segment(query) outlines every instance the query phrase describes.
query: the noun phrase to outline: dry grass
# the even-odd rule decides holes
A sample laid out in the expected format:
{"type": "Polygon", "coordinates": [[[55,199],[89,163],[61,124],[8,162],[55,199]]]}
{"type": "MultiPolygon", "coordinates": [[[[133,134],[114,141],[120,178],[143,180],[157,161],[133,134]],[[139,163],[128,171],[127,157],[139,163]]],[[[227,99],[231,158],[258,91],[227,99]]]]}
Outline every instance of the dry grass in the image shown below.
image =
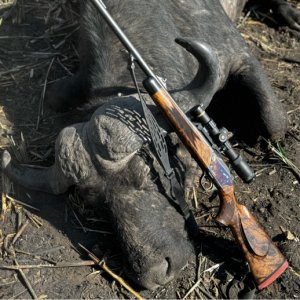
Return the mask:
{"type": "MultiPolygon", "coordinates": [[[[45,111],[43,107],[45,95],[48,87],[58,80],[72,75],[78,65],[78,54],[75,42],[79,27],[78,18],[77,1],[58,0],[54,1],[41,0],[37,2],[32,0],[20,1],[0,1],[0,8],[10,8],[9,14],[0,12],[0,30],[12,23],[17,24],[24,29],[12,33],[4,31],[0,36],[0,129],[1,137],[0,148],[5,149],[9,147],[19,161],[34,164],[39,163],[48,164],[53,158],[53,146],[56,135],[54,124],[57,116],[45,111]],[[37,23],[37,32],[27,32],[25,24],[31,21],[31,14],[37,23]],[[22,100],[24,94],[26,99],[22,100]]],[[[250,46],[255,47],[271,56],[261,58],[266,67],[270,66],[270,70],[278,70],[279,74],[272,82],[275,87],[281,86],[282,78],[291,82],[295,87],[294,93],[299,92],[300,80],[287,70],[292,69],[294,64],[300,64],[299,49],[299,43],[294,43],[295,47],[282,46],[278,41],[274,42],[268,36],[250,29],[262,26],[262,22],[258,20],[252,21],[248,16],[241,21],[239,27],[250,46]]],[[[220,296],[218,292],[218,281],[214,276],[214,270],[210,266],[215,266],[200,254],[196,278],[190,282],[181,297],[190,298],[212,299],[220,296]]],[[[294,108],[289,111],[290,125],[290,130],[294,135],[299,136],[299,103],[288,103],[294,108]]],[[[81,218],[85,209],[79,199],[73,199],[74,213],[82,231],[89,230],[80,221],[75,212],[79,212],[81,218]]],[[[2,210],[16,209],[16,205],[25,205],[12,197],[6,197],[2,202],[2,210]]],[[[10,241],[16,236],[18,231],[11,236],[7,235],[0,231],[0,245],[5,245],[6,240],[9,252],[10,241]]],[[[4,194],[14,195],[12,185],[3,177],[3,188],[4,194]]],[[[26,214],[20,222],[21,229],[29,219],[36,227],[39,222],[32,221],[31,214],[26,214]]],[[[193,190],[193,197],[196,209],[201,209],[199,204],[202,194],[198,196],[193,190]]],[[[208,212],[200,213],[198,218],[205,218],[211,220],[213,208],[208,212]]],[[[283,154],[284,162],[289,161],[288,154],[283,154]]],[[[34,288],[28,283],[29,288],[34,296],[34,288]]],[[[176,295],[180,295],[178,290],[176,295]]]]}
{"type": "MultiPolygon", "coordinates": [[[[29,22],[31,13],[35,16],[39,24],[35,33],[15,30],[7,34],[1,34],[0,39],[1,44],[0,55],[0,88],[3,92],[0,101],[0,128],[2,136],[0,145],[2,149],[10,146],[24,154],[21,143],[26,139],[27,149],[27,155],[26,162],[34,162],[45,161],[50,154],[45,152],[45,147],[54,142],[53,131],[49,130],[54,122],[55,115],[44,115],[44,99],[47,88],[56,81],[73,74],[72,70],[78,65],[78,55],[75,44],[79,26],[78,21],[78,12],[74,1],[39,1],[38,5],[33,1],[19,1],[11,10],[10,15],[3,19],[1,27],[6,29],[10,23],[17,23],[21,26],[29,22]],[[33,108],[21,106],[27,103],[21,103],[18,99],[22,93],[33,98],[29,103],[33,108]],[[29,115],[24,115],[17,126],[15,118],[17,114],[22,115],[23,108],[29,111],[29,115]],[[37,111],[34,107],[35,98],[39,98],[39,107],[37,111]],[[9,109],[10,103],[15,107],[9,109]]],[[[21,161],[25,161],[17,157],[21,161]]]]}

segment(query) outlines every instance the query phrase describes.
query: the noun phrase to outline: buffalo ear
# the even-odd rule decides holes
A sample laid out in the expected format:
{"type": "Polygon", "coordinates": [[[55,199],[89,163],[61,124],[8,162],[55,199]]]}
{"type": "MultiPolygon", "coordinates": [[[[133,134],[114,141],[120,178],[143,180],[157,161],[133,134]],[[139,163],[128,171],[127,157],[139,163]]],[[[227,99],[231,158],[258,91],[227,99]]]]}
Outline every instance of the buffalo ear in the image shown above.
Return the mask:
{"type": "Polygon", "coordinates": [[[287,130],[287,114],[282,104],[276,96],[260,64],[255,57],[251,56],[244,61],[239,70],[231,73],[224,88],[215,95],[207,111],[210,116],[215,120],[219,127],[224,126],[234,133],[237,138],[242,140],[249,144],[255,144],[260,136],[276,141],[283,138],[287,130]]]}
{"type": "Polygon", "coordinates": [[[251,118],[251,122],[254,126],[256,121],[260,135],[273,140],[279,140],[283,138],[287,130],[287,115],[282,105],[279,100],[275,95],[262,67],[255,57],[250,57],[246,63],[244,68],[236,76],[241,89],[241,101],[243,101],[243,96],[246,96],[244,103],[246,108],[252,106],[256,108],[255,112],[251,118]]]}

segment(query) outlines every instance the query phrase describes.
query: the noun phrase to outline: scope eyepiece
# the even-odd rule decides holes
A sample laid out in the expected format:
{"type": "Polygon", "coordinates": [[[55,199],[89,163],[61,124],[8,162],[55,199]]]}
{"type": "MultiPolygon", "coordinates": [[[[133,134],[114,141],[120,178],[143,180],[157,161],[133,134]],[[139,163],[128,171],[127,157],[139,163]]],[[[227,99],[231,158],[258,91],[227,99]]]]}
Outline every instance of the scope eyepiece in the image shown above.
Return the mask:
{"type": "Polygon", "coordinates": [[[253,181],[255,177],[255,173],[254,172],[248,164],[243,158],[241,155],[239,155],[232,147],[230,148],[225,148],[224,153],[228,158],[233,168],[238,175],[245,183],[249,183],[253,181]]]}

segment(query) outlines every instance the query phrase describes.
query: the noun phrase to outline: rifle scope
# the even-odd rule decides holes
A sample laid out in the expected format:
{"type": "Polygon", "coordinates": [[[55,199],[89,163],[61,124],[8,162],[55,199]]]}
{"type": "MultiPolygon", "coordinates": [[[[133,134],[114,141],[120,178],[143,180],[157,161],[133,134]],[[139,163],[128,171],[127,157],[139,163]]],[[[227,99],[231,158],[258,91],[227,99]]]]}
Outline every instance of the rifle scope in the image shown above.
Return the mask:
{"type": "Polygon", "coordinates": [[[256,177],[254,172],[243,158],[233,148],[231,144],[228,139],[228,130],[223,127],[219,129],[216,124],[200,106],[196,106],[192,112],[193,117],[208,131],[213,141],[229,160],[233,168],[238,175],[245,183],[249,183],[256,177]]]}

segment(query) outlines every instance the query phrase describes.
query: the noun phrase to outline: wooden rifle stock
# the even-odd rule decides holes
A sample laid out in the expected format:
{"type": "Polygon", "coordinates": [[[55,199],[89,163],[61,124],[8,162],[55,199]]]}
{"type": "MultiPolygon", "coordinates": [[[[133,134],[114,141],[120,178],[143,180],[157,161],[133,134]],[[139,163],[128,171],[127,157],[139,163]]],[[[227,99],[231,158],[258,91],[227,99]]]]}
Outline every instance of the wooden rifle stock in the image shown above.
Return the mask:
{"type": "Polygon", "coordinates": [[[218,189],[221,202],[221,207],[218,215],[216,219],[219,223],[230,227],[237,242],[240,246],[250,267],[252,273],[259,289],[265,288],[281,275],[288,266],[288,262],[275,245],[259,223],[246,207],[238,203],[234,191],[234,187],[232,177],[229,170],[223,161],[214,151],[201,133],[193,124],[172,98],[168,91],[158,82],[156,78],[149,77],[144,82],[144,87],[152,98],[156,105],[160,108],[171,125],[191,154],[203,170],[207,172],[218,189]]]}
{"type": "Polygon", "coordinates": [[[224,187],[219,193],[222,204],[220,211],[216,219],[218,222],[226,226],[229,226],[237,242],[243,250],[246,259],[249,264],[252,273],[259,289],[265,288],[280,276],[288,266],[288,263],[285,258],[255,218],[246,207],[238,203],[235,195],[233,186],[224,187]]]}
{"type": "MultiPolygon", "coordinates": [[[[143,83],[145,88],[156,104],[163,112],[165,116],[179,137],[203,170],[207,172],[215,185],[218,189],[221,202],[221,208],[219,214],[216,218],[218,222],[230,227],[237,241],[241,247],[249,264],[251,270],[259,289],[265,288],[284,272],[288,265],[286,260],[256,220],[246,208],[238,203],[234,193],[234,187],[232,178],[229,170],[221,158],[215,152],[202,134],[193,124],[179,107],[168,92],[155,74],[129,40],[125,34],[114,20],[107,10],[102,0],[91,0],[127,50],[132,55],[148,78],[143,83]]],[[[182,45],[201,61],[201,57],[183,41],[177,41],[182,45]]],[[[207,55],[207,49],[202,54],[207,55]]],[[[204,50],[198,47],[199,52],[204,50]]]]}

